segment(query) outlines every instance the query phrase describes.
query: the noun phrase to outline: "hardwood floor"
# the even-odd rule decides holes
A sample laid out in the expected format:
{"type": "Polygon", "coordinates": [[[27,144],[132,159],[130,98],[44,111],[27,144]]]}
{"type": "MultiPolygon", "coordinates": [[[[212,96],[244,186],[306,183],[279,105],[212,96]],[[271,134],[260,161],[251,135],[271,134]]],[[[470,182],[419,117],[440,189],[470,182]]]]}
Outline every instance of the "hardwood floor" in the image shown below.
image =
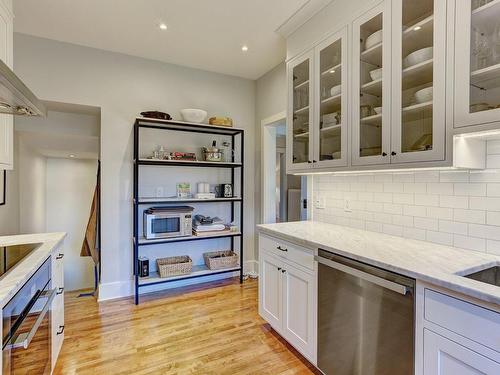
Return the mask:
{"type": "Polygon", "coordinates": [[[241,285],[234,279],[222,281],[144,296],[140,305],[135,307],[131,298],[112,301],[99,304],[92,298],[78,298],[76,293],[67,293],[65,304],[66,324],[65,339],[54,374],[298,374],[319,374],[316,370],[259,317],[257,310],[257,281],[247,281],[241,285]]]}

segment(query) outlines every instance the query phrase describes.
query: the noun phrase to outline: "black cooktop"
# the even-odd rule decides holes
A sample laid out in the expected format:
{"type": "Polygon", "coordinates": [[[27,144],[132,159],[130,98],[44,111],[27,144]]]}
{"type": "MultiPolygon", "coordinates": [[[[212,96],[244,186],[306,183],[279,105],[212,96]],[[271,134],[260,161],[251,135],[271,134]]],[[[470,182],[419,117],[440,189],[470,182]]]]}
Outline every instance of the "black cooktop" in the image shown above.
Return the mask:
{"type": "Polygon", "coordinates": [[[33,243],[31,244],[24,244],[9,246],[4,246],[0,247],[0,278],[4,275],[29,254],[43,244],[39,243],[33,243]]]}

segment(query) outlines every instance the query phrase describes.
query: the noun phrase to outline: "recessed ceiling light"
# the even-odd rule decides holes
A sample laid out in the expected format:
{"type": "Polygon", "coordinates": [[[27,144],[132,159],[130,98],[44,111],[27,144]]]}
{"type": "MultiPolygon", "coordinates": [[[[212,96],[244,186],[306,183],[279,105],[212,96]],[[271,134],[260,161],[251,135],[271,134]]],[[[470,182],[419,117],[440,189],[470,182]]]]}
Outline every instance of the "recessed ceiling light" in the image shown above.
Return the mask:
{"type": "Polygon", "coordinates": [[[241,49],[243,52],[247,52],[248,50],[248,46],[244,45],[241,47],[241,49]]]}
{"type": "Polygon", "coordinates": [[[160,29],[163,30],[167,30],[167,25],[164,23],[160,23],[159,26],[160,29]]]}
{"type": "Polygon", "coordinates": [[[69,157],[71,158],[75,158],[75,155],[74,154],[70,154],[69,157]]]}
{"type": "Polygon", "coordinates": [[[420,26],[416,26],[412,29],[415,31],[421,30],[422,27],[420,26]]]}

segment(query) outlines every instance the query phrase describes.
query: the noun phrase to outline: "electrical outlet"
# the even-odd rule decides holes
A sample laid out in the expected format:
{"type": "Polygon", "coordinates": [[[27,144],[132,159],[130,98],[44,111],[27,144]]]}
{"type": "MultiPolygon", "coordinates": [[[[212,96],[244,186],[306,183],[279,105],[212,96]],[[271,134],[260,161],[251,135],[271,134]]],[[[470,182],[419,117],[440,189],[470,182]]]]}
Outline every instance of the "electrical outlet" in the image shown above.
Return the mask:
{"type": "Polygon", "coordinates": [[[164,197],[164,188],[162,187],[156,187],[156,197],[164,197]]]}
{"type": "Polygon", "coordinates": [[[344,212],[352,212],[351,205],[351,203],[349,199],[345,199],[344,202],[344,212]]]}
{"type": "Polygon", "coordinates": [[[326,201],[324,197],[317,197],[315,201],[315,208],[320,209],[325,209],[326,205],[326,201]]]}

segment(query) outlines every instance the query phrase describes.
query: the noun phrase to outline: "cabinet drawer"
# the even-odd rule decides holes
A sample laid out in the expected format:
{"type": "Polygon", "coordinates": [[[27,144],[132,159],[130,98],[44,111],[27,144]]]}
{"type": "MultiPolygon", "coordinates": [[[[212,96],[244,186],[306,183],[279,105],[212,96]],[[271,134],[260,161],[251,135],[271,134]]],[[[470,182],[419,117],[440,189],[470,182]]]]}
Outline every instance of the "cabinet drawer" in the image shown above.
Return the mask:
{"type": "Polygon", "coordinates": [[[429,289],[425,289],[425,308],[424,315],[425,319],[440,326],[496,351],[500,353],[500,314],[488,309],[473,304],[429,289]]]}
{"type": "Polygon", "coordinates": [[[64,272],[63,261],[64,259],[60,257],[62,253],[56,250],[52,255],[52,282],[53,288],[57,288],[64,287],[64,272]]]}
{"type": "Polygon", "coordinates": [[[259,243],[260,249],[265,250],[273,254],[312,270],[314,269],[314,258],[313,251],[296,245],[289,242],[274,238],[262,235],[260,235],[259,239],[259,243]]]}

